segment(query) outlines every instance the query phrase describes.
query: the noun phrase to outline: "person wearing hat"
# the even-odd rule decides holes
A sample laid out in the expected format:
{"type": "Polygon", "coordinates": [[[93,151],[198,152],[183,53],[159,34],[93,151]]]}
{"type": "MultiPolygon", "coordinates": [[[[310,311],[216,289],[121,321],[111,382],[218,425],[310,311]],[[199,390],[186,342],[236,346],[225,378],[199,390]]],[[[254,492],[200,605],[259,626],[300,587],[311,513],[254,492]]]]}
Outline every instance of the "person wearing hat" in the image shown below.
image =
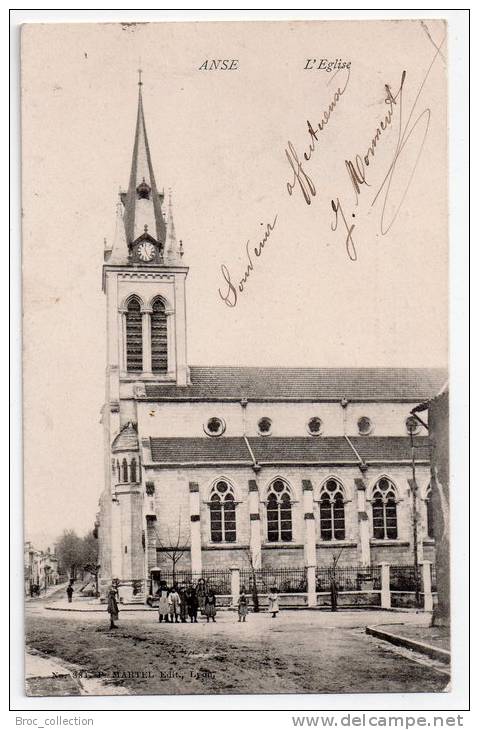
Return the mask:
{"type": "Polygon", "coordinates": [[[114,629],[119,627],[115,623],[119,616],[119,611],[117,599],[118,593],[116,588],[113,582],[108,592],[107,611],[110,615],[110,629],[114,629]]]}

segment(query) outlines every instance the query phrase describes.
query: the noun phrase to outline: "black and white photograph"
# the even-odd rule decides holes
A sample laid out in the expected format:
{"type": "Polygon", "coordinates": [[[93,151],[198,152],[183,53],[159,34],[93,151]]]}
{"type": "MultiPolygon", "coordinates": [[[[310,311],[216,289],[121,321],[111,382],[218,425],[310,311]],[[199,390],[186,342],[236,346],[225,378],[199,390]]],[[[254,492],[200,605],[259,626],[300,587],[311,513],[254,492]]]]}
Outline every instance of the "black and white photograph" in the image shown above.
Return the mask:
{"type": "MultiPolygon", "coordinates": [[[[202,22],[25,23],[20,30],[23,314],[24,591],[25,697],[78,697],[118,696],[367,695],[442,695],[451,692],[451,640],[450,367],[448,183],[448,22],[425,14],[423,19],[202,22]]],[[[451,484],[451,490],[467,491],[467,483],[451,484]]]]}

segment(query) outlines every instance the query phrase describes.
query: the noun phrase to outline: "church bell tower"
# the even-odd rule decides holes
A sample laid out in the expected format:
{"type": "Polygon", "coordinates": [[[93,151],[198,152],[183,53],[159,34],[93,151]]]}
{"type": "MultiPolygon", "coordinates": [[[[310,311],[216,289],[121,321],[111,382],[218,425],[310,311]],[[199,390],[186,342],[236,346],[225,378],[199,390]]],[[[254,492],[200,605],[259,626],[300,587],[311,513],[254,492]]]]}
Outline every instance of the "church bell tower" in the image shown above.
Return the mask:
{"type": "Polygon", "coordinates": [[[140,581],[145,581],[144,535],[145,531],[143,512],[144,491],[137,411],[138,401],[147,397],[148,384],[162,382],[181,387],[189,383],[186,346],[185,283],[188,269],[183,263],[183,245],[177,241],[173,216],[171,190],[168,196],[168,208],[165,212],[164,192],[157,189],[146,129],[140,70],[136,127],[128,188],[126,192],[120,191],[117,205],[115,234],[111,246],[105,242],[103,273],[103,290],[106,296],[107,328],[106,394],[102,421],[104,426],[106,483],[101,501],[102,525],[100,544],[101,579],[102,591],[111,580],[117,579],[123,587],[137,589],[140,581]]]}

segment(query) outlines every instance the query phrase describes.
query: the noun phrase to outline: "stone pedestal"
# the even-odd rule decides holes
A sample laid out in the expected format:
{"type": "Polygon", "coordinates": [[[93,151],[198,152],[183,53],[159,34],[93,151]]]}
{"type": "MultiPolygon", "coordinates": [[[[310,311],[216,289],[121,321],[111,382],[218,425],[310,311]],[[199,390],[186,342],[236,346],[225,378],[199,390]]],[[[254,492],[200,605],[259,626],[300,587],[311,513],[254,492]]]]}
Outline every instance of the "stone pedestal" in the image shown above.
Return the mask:
{"type": "Polygon", "coordinates": [[[381,571],[381,608],[391,608],[390,576],[390,567],[388,563],[380,563],[381,571]]]}
{"type": "Polygon", "coordinates": [[[424,611],[432,612],[433,608],[433,600],[431,582],[431,563],[428,561],[424,561],[422,564],[422,577],[423,581],[424,603],[424,611]]]}
{"type": "Polygon", "coordinates": [[[307,572],[307,597],[308,607],[316,607],[317,603],[316,590],[316,566],[308,566],[306,570],[307,572]]]}
{"type": "Polygon", "coordinates": [[[240,590],[240,569],[235,567],[230,568],[231,574],[231,588],[232,602],[231,604],[233,607],[237,607],[239,598],[240,590]]]}

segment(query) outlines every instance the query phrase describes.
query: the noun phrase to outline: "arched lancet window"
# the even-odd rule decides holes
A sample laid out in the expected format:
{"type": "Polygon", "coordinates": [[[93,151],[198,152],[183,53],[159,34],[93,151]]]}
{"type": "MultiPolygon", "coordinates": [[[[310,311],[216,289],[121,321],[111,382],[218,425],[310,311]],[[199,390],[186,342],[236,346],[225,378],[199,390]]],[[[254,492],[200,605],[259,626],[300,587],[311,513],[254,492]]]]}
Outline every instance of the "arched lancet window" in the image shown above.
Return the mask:
{"type": "Polygon", "coordinates": [[[266,506],[267,510],[267,531],[268,541],[273,542],[292,542],[292,509],[291,496],[288,487],[280,478],[273,482],[268,491],[266,506]]]}
{"type": "Polygon", "coordinates": [[[124,458],[122,462],[122,481],[126,483],[127,481],[128,483],[128,464],[126,458],[124,458]]]}
{"type": "Polygon", "coordinates": [[[329,479],[324,485],[321,490],[320,499],[320,532],[322,540],[345,540],[345,524],[344,495],[341,485],[334,479],[329,479]]]}
{"type": "Polygon", "coordinates": [[[397,539],[398,535],[397,524],[397,501],[395,488],[392,482],[386,478],[381,478],[374,487],[372,504],[373,514],[373,536],[377,539],[397,539]]]}
{"type": "Polygon", "coordinates": [[[143,347],[142,324],[142,316],[140,303],[137,298],[132,298],[128,303],[126,315],[126,360],[127,372],[141,372],[143,369],[143,347]]]}
{"type": "Polygon", "coordinates": [[[152,373],[162,373],[167,372],[168,365],[167,358],[167,320],[165,304],[161,299],[156,299],[153,303],[150,317],[151,327],[151,341],[152,373]]]}
{"type": "Polygon", "coordinates": [[[119,460],[116,461],[116,466],[117,478],[118,484],[121,480],[121,472],[119,460]]]}
{"type": "Polygon", "coordinates": [[[430,485],[427,490],[425,502],[426,506],[426,518],[427,536],[432,539],[434,536],[434,516],[432,502],[432,489],[430,485]]]}
{"type": "Polygon", "coordinates": [[[210,503],[211,541],[216,543],[221,542],[236,542],[236,518],[234,494],[231,485],[223,480],[219,480],[213,488],[210,503]]]}
{"type": "Polygon", "coordinates": [[[130,464],[130,481],[134,484],[137,480],[137,463],[135,458],[133,458],[130,464]]]}

